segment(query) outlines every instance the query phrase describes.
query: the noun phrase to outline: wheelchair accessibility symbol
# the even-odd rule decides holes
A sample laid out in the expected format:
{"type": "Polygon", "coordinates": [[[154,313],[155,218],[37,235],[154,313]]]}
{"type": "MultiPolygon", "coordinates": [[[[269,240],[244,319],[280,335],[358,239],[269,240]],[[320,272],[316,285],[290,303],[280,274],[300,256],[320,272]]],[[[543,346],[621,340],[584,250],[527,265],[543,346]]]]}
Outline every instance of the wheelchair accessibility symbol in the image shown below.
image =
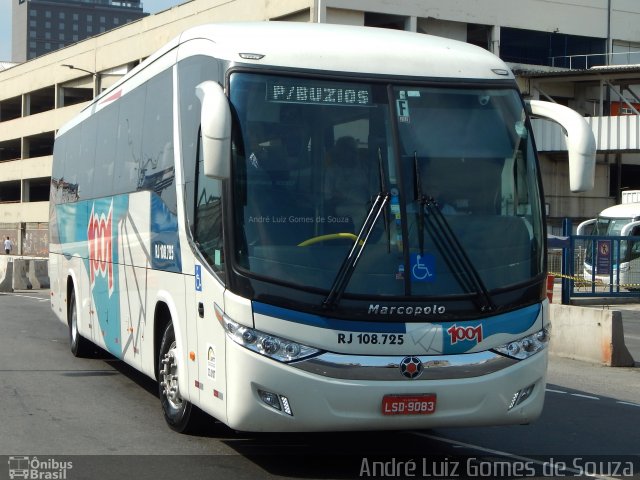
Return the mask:
{"type": "Polygon", "coordinates": [[[412,281],[425,282],[431,282],[435,280],[435,257],[430,254],[410,254],[411,274],[412,281]]]}
{"type": "Polygon", "coordinates": [[[200,292],[201,290],[202,292],[202,276],[201,265],[195,265],[195,290],[200,292]]]}

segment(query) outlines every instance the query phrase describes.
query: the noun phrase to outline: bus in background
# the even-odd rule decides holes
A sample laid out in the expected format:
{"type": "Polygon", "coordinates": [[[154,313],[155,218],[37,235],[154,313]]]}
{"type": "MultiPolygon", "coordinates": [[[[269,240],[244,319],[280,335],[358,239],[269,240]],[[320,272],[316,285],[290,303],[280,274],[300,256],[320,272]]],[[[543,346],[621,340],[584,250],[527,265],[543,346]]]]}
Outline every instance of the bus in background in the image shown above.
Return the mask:
{"type": "Polygon", "coordinates": [[[556,120],[568,133],[571,189],[578,192],[593,187],[594,139],[582,117],[563,106],[521,99],[513,74],[501,60],[483,49],[447,39],[382,29],[295,23],[208,25],[189,29],[133,70],[57,133],[51,191],[50,251],[51,307],[68,329],[72,353],[83,356],[95,343],[157,381],[165,419],[172,429],[186,432],[199,422],[203,411],[239,431],[324,431],[419,428],[527,423],[540,415],[545,392],[549,314],[546,296],[545,229],[541,181],[529,114],[556,120]]]}
{"type": "Polygon", "coordinates": [[[595,218],[584,221],[577,228],[577,235],[592,235],[602,237],[612,237],[611,240],[601,238],[599,247],[597,242],[590,241],[586,243],[583,277],[586,281],[599,283],[625,289],[631,291],[640,290],[640,242],[636,237],[640,237],[640,191],[636,190],[622,191],[622,203],[606,208],[595,218]],[[604,256],[606,260],[598,265],[598,258],[604,256]],[[597,263],[594,269],[594,257],[597,263]],[[606,251],[602,252],[603,247],[606,251]]]}

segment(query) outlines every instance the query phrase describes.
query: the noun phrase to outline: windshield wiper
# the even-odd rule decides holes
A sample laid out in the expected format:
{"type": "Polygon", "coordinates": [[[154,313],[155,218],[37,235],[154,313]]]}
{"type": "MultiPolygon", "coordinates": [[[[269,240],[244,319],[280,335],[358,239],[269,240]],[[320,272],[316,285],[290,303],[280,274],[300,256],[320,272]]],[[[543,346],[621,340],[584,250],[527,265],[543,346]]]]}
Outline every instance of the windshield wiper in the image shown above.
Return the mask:
{"type": "Polygon", "coordinates": [[[349,282],[376,222],[382,212],[389,201],[390,196],[389,192],[379,192],[370,209],[353,245],[344,260],[328,295],[322,303],[323,307],[329,309],[335,307],[345,290],[349,282]]]}
{"type": "MultiPolygon", "coordinates": [[[[381,150],[378,148],[378,159],[379,181],[380,190],[377,195],[367,214],[364,222],[351,249],[345,258],[328,294],[322,304],[323,308],[330,309],[335,307],[344,293],[358,262],[367,243],[370,235],[380,215],[389,203],[390,195],[386,186],[381,150]]],[[[388,248],[390,251],[390,229],[385,215],[385,230],[387,231],[388,243],[388,248]]]]}
{"type": "MultiPolygon", "coordinates": [[[[378,147],[377,152],[378,167],[379,179],[379,190],[382,194],[382,192],[388,192],[385,179],[384,163],[383,162],[381,149],[382,148],[378,147]]],[[[384,228],[386,233],[387,239],[387,253],[390,253],[391,249],[391,232],[389,216],[385,215],[383,218],[384,222],[384,228]]]]}
{"type": "Polygon", "coordinates": [[[436,199],[423,193],[417,157],[414,152],[414,176],[415,196],[419,204],[420,211],[418,215],[419,225],[419,246],[421,255],[424,255],[424,231],[425,223],[429,224],[433,239],[448,266],[461,286],[468,292],[475,292],[478,299],[476,303],[480,311],[493,311],[496,307],[487,288],[475,267],[441,211],[436,199]]]}

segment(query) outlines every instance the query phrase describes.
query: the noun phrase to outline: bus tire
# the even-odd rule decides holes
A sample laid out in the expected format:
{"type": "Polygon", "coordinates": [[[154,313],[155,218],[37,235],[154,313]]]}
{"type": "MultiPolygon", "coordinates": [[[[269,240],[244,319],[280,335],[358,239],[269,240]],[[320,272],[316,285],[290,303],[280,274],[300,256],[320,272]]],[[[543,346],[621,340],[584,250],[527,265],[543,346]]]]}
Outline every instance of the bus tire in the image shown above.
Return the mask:
{"type": "Polygon", "coordinates": [[[78,320],[77,305],[75,291],[72,287],[69,297],[68,314],[69,340],[70,350],[75,357],[83,358],[90,357],[93,351],[93,346],[90,341],[83,337],[78,330],[78,320]]]}
{"type": "Polygon", "coordinates": [[[179,390],[177,373],[178,373],[175,335],[173,324],[168,322],[163,335],[159,350],[157,367],[158,369],[158,377],[159,395],[165,420],[171,429],[180,433],[187,433],[194,430],[195,415],[192,415],[194,409],[191,403],[182,398],[179,390]]]}

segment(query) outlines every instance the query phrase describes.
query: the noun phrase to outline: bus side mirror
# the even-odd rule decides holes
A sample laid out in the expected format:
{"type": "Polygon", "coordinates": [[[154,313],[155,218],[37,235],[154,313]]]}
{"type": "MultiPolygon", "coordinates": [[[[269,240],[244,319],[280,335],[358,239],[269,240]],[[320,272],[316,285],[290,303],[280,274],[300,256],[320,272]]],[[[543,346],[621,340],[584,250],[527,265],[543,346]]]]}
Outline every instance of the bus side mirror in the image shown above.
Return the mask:
{"type": "Polygon", "coordinates": [[[196,93],[201,103],[201,116],[202,148],[204,160],[204,174],[209,177],[220,179],[230,178],[231,126],[231,113],[228,100],[221,86],[213,81],[206,81],[196,86],[196,93]]]}
{"type": "Polygon", "coordinates": [[[563,127],[567,136],[566,142],[568,150],[569,164],[570,190],[574,192],[581,192],[593,189],[594,185],[596,144],[594,136],[590,126],[581,115],[569,108],[555,103],[535,100],[529,100],[532,115],[553,121],[563,127]]]}

